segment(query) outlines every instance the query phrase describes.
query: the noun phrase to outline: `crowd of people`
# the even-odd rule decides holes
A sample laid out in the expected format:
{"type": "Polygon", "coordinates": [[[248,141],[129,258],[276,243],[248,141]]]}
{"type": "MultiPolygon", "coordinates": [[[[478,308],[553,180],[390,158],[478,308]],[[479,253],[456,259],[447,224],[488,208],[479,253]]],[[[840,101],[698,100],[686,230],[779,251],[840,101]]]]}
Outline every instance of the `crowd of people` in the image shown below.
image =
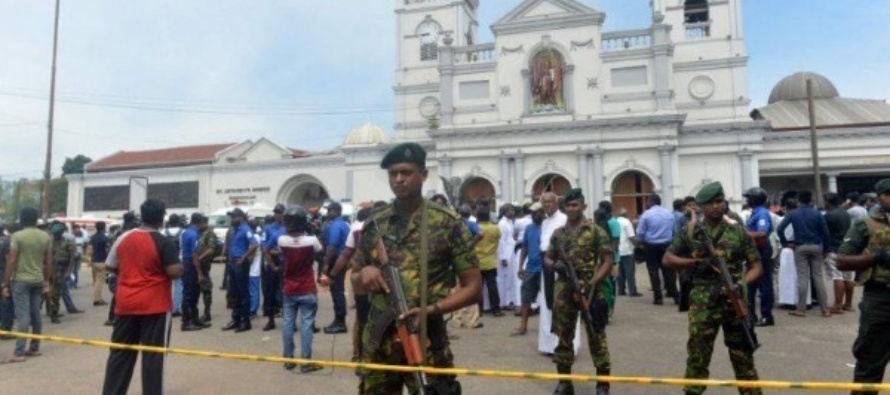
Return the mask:
{"type": "MultiPolygon", "coordinates": [[[[654,306],[669,300],[690,316],[687,378],[706,378],[716,334],[722,327],[737,379],[757,380],[753,356],[757,344],[740,320],[759,326],[776,326],[775,307],[786,307],[790,316],[804,318],[811,308],[824,318],[855,311],[852,302],[856,284],[865,284],[862,314],[882,314],[885,284],[890,284],[889,231],[890,179],[876,185],[876,194],[824,195],[824,207],[816,207],[812,191],[788,191],[775,201],[760,187],[745,192],[745,207],[737,213],[730,210],[720,182],[706,185],[694,196],[676,200],[669,211],[656,193],[646,199],[646,211],[637,219],[628,218],[626,208],[599,201],[590,219],[584,191],[572,188],[561,196],[546,191],[535,202],[491,208],[486,201],[451,202],[443,194],[426,201],[420,193],[426,177],[425,150],[413,143],[395,147],[383,160],[395,198],[392,202],[363,203],[354,218],[344,218],[341,204],[328,203],[324,215],[299,206],[276,205],[269,218],[253,218],[237,207],[228,213],[232,223],[221,240],[202,213],[168,215],[164,203],[149,198],[138,213],[126,213],[120,227],[97,222],[91,236],[82,227],[53,222],[38,228],[38,210],[22,209],[16,229],[6,229],[0,243],[3,268],[0,328],[23,332],[42,333],[41,302],[52,323],[60,323],[62,302],[68,314],[80,314],[69,293],[80,284],[80,268],[86,256],[93,273],[93,306],[110,305],[106,325],[113,326],[113,342],[167,346],[172,317],[180,317],[182,332],[211,328],[213,284],[210,273],[214,260],[225,261],[222,287],[232,318],[220,329],[237,333],[249,332],[261,313],[265,321],[263,332],[277,329],[276,319],[282,318],[282,356],[294,358],[299,331],[300,358],[311,361],[313,337],[320,331],[333,335],[352,332],[354,361],[406,365],[393,325],[396,320],[417,319],[430,342],[423,344],[427,365],[451,367],[450,341],[459,338],[455,330],[484,328],[480,315],[502,320],[508,310],[520,319],[510,336],[527,336],[530,316],[538,315],[538,350],[553,357],[558,373],[569,375],[580,345],[582,328],[599,377],[612,373],[606,331],[619,297],[642,297],[635,266],[645,264],[654,306]],[[397,266],[410,310],[391,316],[391,291],[380,270],[385,265],[397,266]],[[320,330],[316,322],[320,290],[331,293],[334,320],[320,330]],[[740,318],[728,303],[714,303],[714,299],[727,297],[737,291],[750,315],[740,318]],[[720,266],[736,287],[729,289],[720,284],[720,266]],[[351,325],[347,321],[350,293],[356,316],[351,325]]],[[[860,329],[855,381],[881,382],[890,343],[860,329]]],[[[109,356],[103,393],[126,394],[138,354],[115,348],[109,356]]],[[[385,394],[418,389],[411,375],[371,371],[360,373],[363,394],[385,394]]],[[[143,393],[162,392],[163,355],[143,355],[143,393]]],[[[12,363],[40,355],[40,341],[17,339],[12,363]]],[[[459,393],[460,384],[452,376],[433,376],[425,383],[443,393],[459,393]]],[[[560,381],[554,394],[574,394],[572,381],[560,381]]],[[[322,369],[317,363],[298,366],[304,374],[322,369]]],[[[599,381],[596,394],[609,394],[609,383],[599,381]]],[[[685,392],[700,395],[705,387],[690,386],[685,392]]],[[[879,328],[888,323],[879,320],[862,323],[879,328]]],[[[742,394],[759,394],[759,389],[742,389],[742,394]]]]}

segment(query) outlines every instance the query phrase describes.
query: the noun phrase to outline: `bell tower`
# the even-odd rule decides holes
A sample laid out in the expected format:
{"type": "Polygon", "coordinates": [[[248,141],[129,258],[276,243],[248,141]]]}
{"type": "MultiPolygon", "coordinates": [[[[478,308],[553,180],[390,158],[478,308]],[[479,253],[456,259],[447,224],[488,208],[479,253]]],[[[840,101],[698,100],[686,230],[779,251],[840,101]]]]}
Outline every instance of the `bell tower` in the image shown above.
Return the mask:
{"type": "Polygon", "coordinates": [[[440,88],[439,67],[439,48],[448,42],[453,46],[464,46],[476,44],[478,26],[477,15],[479,0],[395,0],[396,28],[396,64],[394,90],[395,96],[395,129],[400,138],[425,138],[430,118],[437,118],[440,112],[438,104],[440,88]]]}

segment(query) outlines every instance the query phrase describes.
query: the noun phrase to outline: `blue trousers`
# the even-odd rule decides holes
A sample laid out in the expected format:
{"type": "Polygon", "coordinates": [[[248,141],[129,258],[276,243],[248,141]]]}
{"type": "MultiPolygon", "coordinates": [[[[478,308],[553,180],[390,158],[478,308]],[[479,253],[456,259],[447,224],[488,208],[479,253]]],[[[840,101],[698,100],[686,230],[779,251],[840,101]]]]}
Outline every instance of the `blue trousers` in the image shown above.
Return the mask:
{"type": "Polygon", "coordinates": [[[774,304],[773,272],[774,264],[771,258],[769,251],[759,251],[762,265],[763,273],[759,280],[754,284],[748,286],[748,303],[750,312],[756,312],[756,295],[759,290],[760,296],[761,317],[766,318],[773,318],[772,312],[774,304]]]}
{"type": "Polygon", "coordinates": [[[296,330],[296,322],[297,316],[299,313],[300,325],[299,323],[300,333],[301,359],[309,359],[312,355],[313,328],[317,309],[317,294],[307,294],[305,295],[292,295],[283,297],[283,328],[282,332],[283,346],[283,356],[287,358],[293,358],[295,351],[294,337],[296,330]]]}
{"type": "Polygon", "coordinates": [[[187,322],[198,318],[198,298],[200,290],[199,289],[197,271],[192,262],[184,262],[185,269],[184,274],[181,280],[182,288],[182,300],[181,304],[182,318],[183,322],[187,322]]]}
{"type": "Polygon", "coordinates": [[[249,276],[250,313],[250,316],[256,316],[260,305],[261,293],[261,276],[249,276]]]}
{"type": "Polygon", "coordinates": [[[330,289],[332,300],[334,307],[335,319],[344,323],[347,314],[347,310],[345,294],[345,270],[344,270],[332,279],[330,289]]]}
{"type": "Polygon", "coordinates": [[[183,285],[182,279],[174,279],[173,282],[173,313],[181,313],[182,311],[183,285]]]}
{"type": "Polygon", "coordinates": [[[231,258],[229,262],[230,274],[230,288],[232,292],[232,321],[244,325],[249,325],[250,321],[250,304],[249,281],[249,275],[250,263],[246,262],[241,265],[234,264],[241,258],[231,258]]]}

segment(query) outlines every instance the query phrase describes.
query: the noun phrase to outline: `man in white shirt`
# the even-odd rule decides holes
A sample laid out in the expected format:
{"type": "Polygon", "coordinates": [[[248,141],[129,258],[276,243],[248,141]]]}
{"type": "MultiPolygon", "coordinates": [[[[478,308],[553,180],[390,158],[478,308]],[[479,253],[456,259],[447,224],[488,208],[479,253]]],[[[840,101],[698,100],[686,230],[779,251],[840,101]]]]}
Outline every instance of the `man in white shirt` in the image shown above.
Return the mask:
{"type": "MultiPolygon", "coordinates": [[[[542,277],[545,303],[540,303],[539,336],[539,351],[546,354],[552,354],[558,344],[558,336],[552,333],[553,286],[555,279],[555,272],[546,270],[542,277]]],[[[549,246],[551,238],[555,230],[565,226],[567,219],[566,215],[559,210],[557,196],[551,192],[542,193],[540,200],[546,216],[542,224],[541,251],[546,251],[549,246]]],[[[576,328],[574,348],[576,353],[580,345],[580,324],[576,328]]]]}
{"type": "Polygon", "coordinates": [[[634,245],[632,240],[635,236],[635,232],[633,224],[627,217],[627,209],[621,208],[616,218],[619,223],[621,230],[619,244],[619,274],[617,278],[618,288],[618,295],[623,296],[639,297],[643,295],[637,291],[635,274],[634,245]]]}
{"type": "MultiPolygon", "coordinates": [[[[524,241],[524,235],[526,227],[533,222],[529,210],[530,204],[526,203],[520,208],[516,206],[516,216],[513,223],[516,242],[516,248],[514,246],[513,265],[518,275],[519,268],[523,267],[526,262],[520,262],[520,255],[519,251],[524,241]]],[[[514,300],[517,301],[517,305],[521,303],[522,298],[521,291],[521,285],[523,281],[517,274],[514,287],[514,300]]],[[[515,310],[513,315],[521,316],[521,311],[515,310]]]]}
{"type": "Polygon", "coordinates": [[[501,218],[498,224],[500,232],[500,237],[497,250],[498,265],[497,272],[497,281],[498,293],[502,310],[512,305],[516,306],[520,305],[520,300],[514,300],[516,284],[516,275],[518,268],[516,267],[514,258],[516,241],[514,221],[515,213],[513,206],[508,203],[503,205],[500,209],[501,218]]]}

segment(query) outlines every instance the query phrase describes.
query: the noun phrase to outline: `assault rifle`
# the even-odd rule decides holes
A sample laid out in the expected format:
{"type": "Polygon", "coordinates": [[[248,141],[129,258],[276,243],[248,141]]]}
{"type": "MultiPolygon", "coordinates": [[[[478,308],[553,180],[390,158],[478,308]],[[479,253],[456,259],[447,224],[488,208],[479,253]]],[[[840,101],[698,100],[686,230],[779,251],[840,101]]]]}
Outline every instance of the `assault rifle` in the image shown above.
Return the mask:
{"type": "MultiPolygon", "coordinates": [[[[412,366],[422,366],[424,359],[424,351],[420,342],[418,328],[413,319],[400,320],[399,317],[409,311],[407,300],[404,289],[398,269],[390,264],[382,237],[378,237],[375,248],[380,265],[380,269],[389,289],[387,297],[387,307],[372,328],[372,342],[376,342],[378,346],[390,324],[394,322],[399,340],[403,349],[407,365],[412,366]]],[[[414,372],[413,374],[421,394],[426,395],[430,394],[428,381],[425,372],[414,372]]],[[[371,222],[368,226],[376,227],[376,223],[371,222]]],[[[372,228],[372,232],[377,230],[372,228]]]]}
{"type": "Polygon", "coordinates": [[[698,227],[702,237],[705,246],[712,258],[712,262],[716,262],[716,268],[720,274],[721,285],[729,299],[729,302],[735,312],[737,318],[741,323],[745,344],[748,350],[752,352],[756,351],[760,346],[754,330],[754,325],[746,303],[743,298],[739,287],[735,284],[724,259],[720,257],[717,253],[712,240],[699,223],[698,227]]]}
{"type": "Polygon", "coordinates": [[[591,337],[596,339],[596,325],[591,310],[591,299],[596,296],[597,288],[596,284],[592,289],[590,296],[584,294],[583,288],[579,282],[575,268],[568,260],[563,246],[557,244],[556,249],[559,261],[562,261],[565,268],[565,273],[568,278],[571,287],[572,297],[580,311],[581,317],[586,330],[591,337]]]}

